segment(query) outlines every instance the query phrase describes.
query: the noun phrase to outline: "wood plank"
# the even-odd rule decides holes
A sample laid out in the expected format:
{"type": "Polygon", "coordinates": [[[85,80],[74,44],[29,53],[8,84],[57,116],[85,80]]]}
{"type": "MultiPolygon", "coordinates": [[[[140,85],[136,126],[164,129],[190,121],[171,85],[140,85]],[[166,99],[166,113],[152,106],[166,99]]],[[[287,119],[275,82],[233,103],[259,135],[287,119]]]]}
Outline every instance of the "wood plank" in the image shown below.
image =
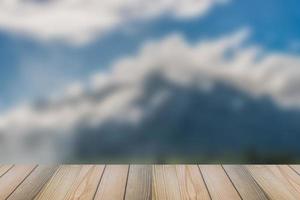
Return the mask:
{"type": "Polygon", "coordinates": [[[101,178],[105,167],[105,165],[85,165],[81,170],[81,171],[73,185],[72,189],[70,190],[65,199],[68,200],[93,200],[95,194],[101,178]]]}
{"type": "Polygon", "coordinates": [[[256,165],[246,166],[256,181],[265,192],[269,199],[278,200],[282,199],[286,199],[293,200],[300,199],[300,195],[299,191],[300,183],[299,177],[297,177],[295,172],[287,166],[278,166],[272,165],[268,166],[256,165]]]}
{"type": "Polygon", "coordinates": [[[158,166],[154,166],[153,177],[153,199],[186,199],[210,199],[209,195],[203,180],[201,174],[197,165],[162,165],[158,166]]]}
{"type": "Polygon", "coordinates": [[[300,176],[298,176],[297,172],[296,172],[288,166],[286,165],[278,165],[277,167],[275,166],[270,166],[273,168],[278,169],[280,169],[275,171],[278,172],[280,171],[280,173],[286,180],[289,184],[289,188],[293,189],[294,192],[295,190],[295,194],[298,200],[299,198],[300,200],[300,176]]]}
{"type": "Polygon", "coordinates": [[[176,165],[176,169],[177,177],[179,182],[179,186],[182,197],[182,199],[208,200],[211,198],[210,197],[201,174],[199,169],[197,165],[176,165]]]}
{"type": "Polygon", "coordinates": [[[33,165],[19,165],[15,166],[6,173],[0,178],[0,199],[6,199],[24,180],[35,168],[37,166],[33,165]]]}
{"type": "Polygon", "coordinates": [[[52,199],[59,200],[64,200],[66,196],[70,190],[73,184],[80,173],[82,166],[76,165],[62,165],[64,166],[60,166],[60,167],[42,190],[37,196],[35,199],[40,200],[48,200],[52,199]]]}
{"type": "Polygon", "coordinates": [[[0,165],[0,199],[15,200],[27,200],[31,199],[62,200],[80,199],[83,200],[101,199],[116,200],[120,199],[133,200],[142,199],[146,200],[151,199],[211,199],[218,199],[231,200],[243,198],[248,200],[265,199],[278,200],[287,199],[296,200],[300,199],[300,169],[299,165],[247,165],[243,166],[233,165],[206,165],[202,166],[192,165],[157,165],[153,166],[147,165],[133,165],[128,168],[128,165],[110,165],[106,168],[102,165],[67,165],[61,166],[55,173],[55,167],[48,166],[20,165],[0,165]]]}
{"type": "Polygon", "coordinates": [[[223,167],[232,181],[239,193],[242,197],[243,199],[252,200],[266,200],[268,199],[265,194],[264,192],[258,185],[253,178],[250,173],[246,168],[245,166],[237,165],[224,165],[223,167]]]}
{"type": "Polygon", "coordinates": [[[12,165],[0,165],[0,177],[4,175],[4,174],[8,172],[8,170],[12,168],[14,166],[12,165]]]}
{"type": "Polygon", "coordinates": [[[153,168],[153,179],[152,192],[152,196],[154,200],[179,200],[181,195],[180,194],[180,190],[177,177],[176,176],[176,170],[174,166],[170,165],[155,165],[153,168]]]}
{"type": "Polygon", "coordinates": [[[8,200],[30,200],[34,199],[34,198],[46,183],[52,176],[55,172],[58,167],[59,166],[53,166],[49,165],[45,166],[46,165],[41,165],[36,168],[23,182],[12,194],[13,195],[9,196],[8,200]]]}
{"type": "Polygon", "coordinates": [[[94,199],[97,200],[120,200],[124,198],[125,191],[129,166],[127,165],[107,165],[105,170],[101,181],[97,192],[94,199]]]}
{"type": "Polygon", "coordinates": [[[151,198],[152,172],[152,166],[148,165],[131,165],[128,177],[128,181],[127,186],[125,199],[128,200],[150,200],[151,198]]]}
{"type": "Polygon", "coordinates": [[[236,190],[233,185],[231,181],[226,174],[221,165],[199,165],[200,169],[202,173],[203,177],[209,191],[210,195],[213,200],[239,200],[241,199],[238,192],[236,190]]]}

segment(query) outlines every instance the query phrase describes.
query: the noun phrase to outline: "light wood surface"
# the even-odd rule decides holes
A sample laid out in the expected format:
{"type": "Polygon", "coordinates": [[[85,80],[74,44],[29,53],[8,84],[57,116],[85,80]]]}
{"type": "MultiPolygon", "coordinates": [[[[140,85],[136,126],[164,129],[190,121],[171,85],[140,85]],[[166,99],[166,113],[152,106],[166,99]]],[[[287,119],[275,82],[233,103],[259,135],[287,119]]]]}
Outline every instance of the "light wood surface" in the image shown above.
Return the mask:
{"type": "Polygon", "coordinates": [[[72,185],[76,179],[80,172],[81,168],[81,166],[61,166],[49,181],[47,184],[37,196],[35,199],[38,200],[47,199],[51,199],[64,200],[68,192],[72,189],[72,185]]]}
{"type": "Polygon", "coordinates": [[[167,165],[163,166],[154,166],[153,199],[163,200],[164,199],[194,199],[196,200],[201,199],[206,200],[210,199],[209,194],[207,190],[198,167],[197,165],[167,165]]]}
{"type": "Polygon", "coordinates": [[[0,165],[0,200],[95,200],[149,200],[153,199],[160,200],[228,200],[242,199],[247,200],[300,200],[300,165],[63,165],[59,166],[43,165],[0,165]]]}
{"type": "Polygon", "coordinates": [[[105,165],[86,165],[88,166],[83,166],[77,178],[74,182],[72,189],[70,189],[68,194],[65,199],[70,200],[80,199],[85,200],[93,200],[94,196],[95,193],[97,189],[104,170],[105,165]]]}
{"type": "Polygon", "coordinates": [[[289,178],[286,173],[293,172],[293,176],[298,179],[300,178],[297,174],[288,167],[286,165],[284,170],[280,169],[280,166],[265,166],[258,165],[254,166],[249,166],[247,167],[250,172],[256,181],[261,187],[270,199],[274,200],[289,199],[289,200],[296,199],[300,200],[300,193],[298,193],[290,182],[289,178]],[[289,172],[285,171],[288,170],[289,172]]]}
{"type": "Polygon", "coordinates": [[[204,165],[199,167],[203,175],[203,177],[206,183],[207,187],[212,199],[220,200],[227,199],[235,200],[239,200],[241,199],[238,192],[237,192],[229,178],[226,174],[222,166],[216,165],[204,165]]]}
{"type": "Polygon", "coordinates": [[[57,168],[57,166],[38,166],[19,186],[11,195],[8,199],[9,200],[32,200],[38,193],[41,189],[47,182],[52,176],[55,172],[57,168]]]}
{"type": "Polygon", "coordinates": [[[224,165],[223,167],[230,178],[235,187],[243,199],[252,200],[266,200],[268,199],[266,195],[262,189],[259,186],[246,168],[245,166],[231,165],[224,165]]]}
{"type": "Polygon", "coordinates": [[[152,177],[152,166],[148,165],[131,165],[128,177],[128,181],[126,190],[126,194],[125,199],[128,200],[150,200],[152,196],[151,197],[152,177]]]}
{"type": "Polygon", "coordinates": [[[105,172],[100,183],[99,187],[94,199],[97,200],[122,200],[124,197],[127,181],[129,165],[110,165],[106,167],[105,172]]]}
{"type": "Polygon", "coordinates": [[[12,165],[0,165],[0,177],[3,176],[7,171],[8,173],[8,170],[12,167],[14,166],[12,165]]]}
{"type": "Polygon", "coordinates": [[[3,200],[10,196],[14,191],[25,179],[34,169],[37,166],[32,165],[26,166],[20,165],[12,168],[7,172],[0,178],[0,199],[3,200]]]}

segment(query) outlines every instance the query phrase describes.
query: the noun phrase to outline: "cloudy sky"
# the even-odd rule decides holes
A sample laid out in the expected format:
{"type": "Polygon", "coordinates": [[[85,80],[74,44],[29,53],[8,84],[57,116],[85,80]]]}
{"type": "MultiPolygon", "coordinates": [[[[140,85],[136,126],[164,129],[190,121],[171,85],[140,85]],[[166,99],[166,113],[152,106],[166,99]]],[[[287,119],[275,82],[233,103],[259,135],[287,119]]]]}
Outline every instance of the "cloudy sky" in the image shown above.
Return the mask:
{"type": "Polygon", "coordinates": [[[298,2],[294,0],[259,1],[209,0],[195,0],[183,1],[179,0],[147,1],[140,0],[112,1],[92,1],[69,0],[59,1],[15,0],[11,1],[4,0],[0,2],[0,40],[1,49],[0,59],[1,63],[0,84],[1,97],[0,104],[0,110],[7,110],[8,108],[32,98],[56,93],[58,89],[74,81],[80,81],[87,78],[93,73],[107,70],[121,58],[136,54],[143,45],[150,40],[159,40],[175,33],[182,35],[186,41],[191,43],[198,41],[217,38],[247,28],[251,30],[250,42],[260,46],[268,51],[292,54],[297,54],[300,50],[300,29],[297,25],[299,21],[298,2]]]}
{"type": "Polygon", "coordinates": [[[20,136],[34,133],[45,134],[72,133],[74,128],[85,121],[90,126],[97,126],[112,119],[123,123],[138,124],[168,97],[169,91],[161,88],[152,98],[146,109],[132,104],[145,95],[145,83],[152,74],[158,73],[173,84],[183,87],[198,87],[205,90],[211,89],[214,82],[222,82],[244,92],[253,98],[268,97],[280,109],[300,109],[300,22],[299,1],[295,0],[162,0],[149,1],[141,0],[0,0],[0,131],[1,135],[15,134],[19,142],[20,136]]]}

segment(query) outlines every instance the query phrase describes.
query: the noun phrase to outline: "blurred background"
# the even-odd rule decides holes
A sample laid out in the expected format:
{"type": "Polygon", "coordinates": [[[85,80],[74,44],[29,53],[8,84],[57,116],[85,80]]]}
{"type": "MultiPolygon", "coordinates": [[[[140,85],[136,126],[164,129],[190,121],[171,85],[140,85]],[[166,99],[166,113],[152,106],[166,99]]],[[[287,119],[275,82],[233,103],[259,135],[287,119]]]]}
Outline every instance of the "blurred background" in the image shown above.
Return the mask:
{"type": "Polygon", "coordinates": [[[279,163],[300,161],[300,10],[300,1],[296,0],[93,0],[0,0],[0,162],[81,163],[226,163],[279,163]]]}

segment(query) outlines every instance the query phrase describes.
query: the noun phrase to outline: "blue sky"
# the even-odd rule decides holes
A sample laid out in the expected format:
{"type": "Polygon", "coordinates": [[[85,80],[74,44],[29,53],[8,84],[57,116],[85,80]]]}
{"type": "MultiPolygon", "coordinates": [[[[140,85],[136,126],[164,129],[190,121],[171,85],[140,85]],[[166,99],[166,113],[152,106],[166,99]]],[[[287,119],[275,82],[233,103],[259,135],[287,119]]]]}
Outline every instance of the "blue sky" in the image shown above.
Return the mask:
{"type": "Polygon", "coordinates": [[[106,70],[117,60],[122,57],[134,54],[145,41],[159,39],[175,32],[180,33],[190,42],[212,38],[216,38],[233,32],[241,28],[246,27],[251,28],[251,35],[249,42],[254,44],[258,44],[269,51],[278,51],[298,55],[300,51],[300,11],[299,13],[300,2],[296,0],[233,0],[224,5],[218,5],[214,7],[205,15],[181,19],[171,17],[167,15],[162,15],[146,20],[138,20],[115,27],[104,34],[97,36],[87,43],[76,45],[69,44],[63,40],[57,41],[50,40],[44,41],[30,35],[26,35],[0,28],[0,106],[0,110],[6,110],[21,102],[30,100],[47,95],[58,90],[69,83],[74,81],[83,80],[87,78],[96,71],[106,70]],[[43,78],[38,78],[34,80],[33,76],[40,76],[43,78]],[[35,71],[37,75],[32,75],[31,71],[35,71]],[[26,73],[27,70],[31,72],[26,73]]]}

